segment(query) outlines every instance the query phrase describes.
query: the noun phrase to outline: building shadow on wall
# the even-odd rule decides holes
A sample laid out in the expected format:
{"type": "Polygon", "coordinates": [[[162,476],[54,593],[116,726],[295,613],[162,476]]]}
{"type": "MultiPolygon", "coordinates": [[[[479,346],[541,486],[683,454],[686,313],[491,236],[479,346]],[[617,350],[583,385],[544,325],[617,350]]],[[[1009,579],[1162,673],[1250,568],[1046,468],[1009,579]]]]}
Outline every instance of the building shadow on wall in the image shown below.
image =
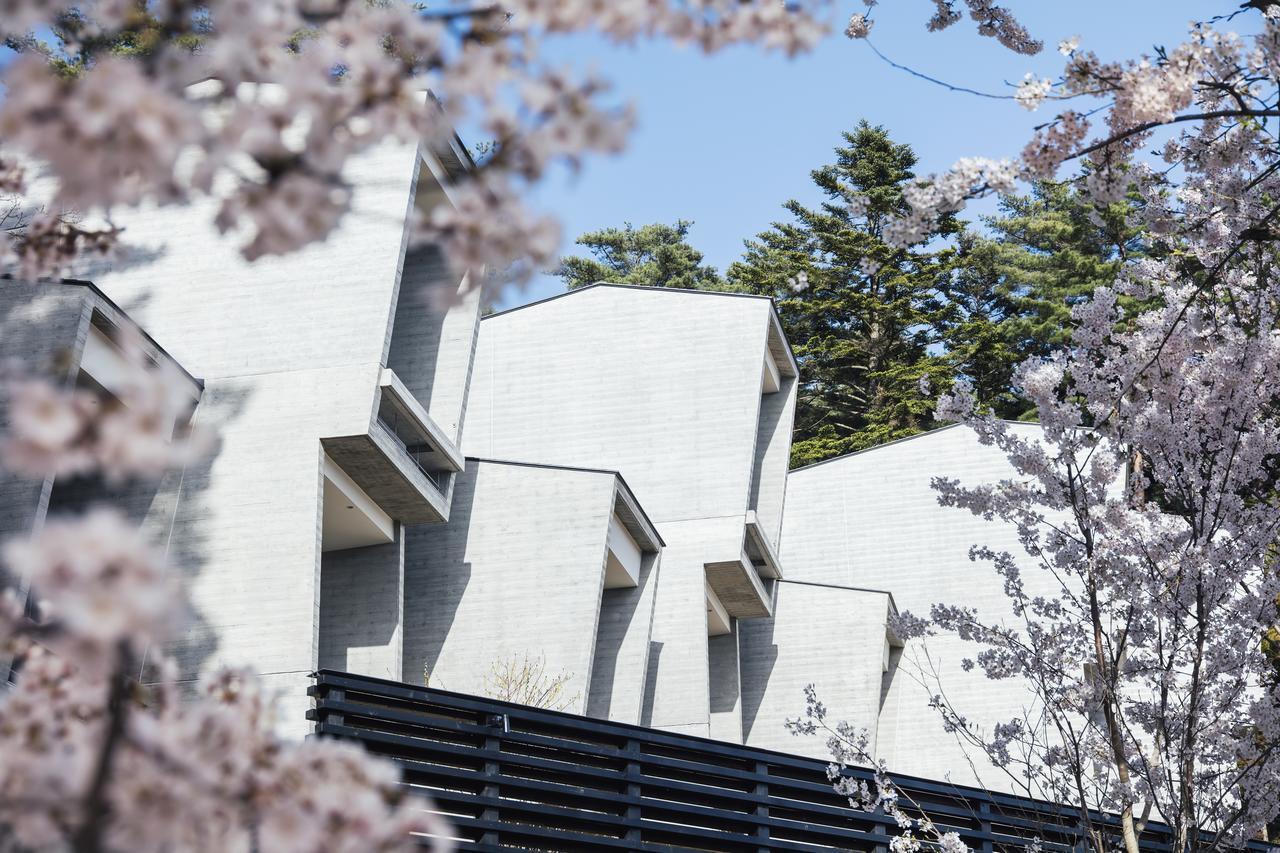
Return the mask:
{"type": "Polygon", "coordinates": [[[405,597],[403,639],[403,681],[449,690],[449,685],[436,682],[432,677],[473,574],[471,563],[464,560],[468,543],[475,488],[475,478],[455,475],[455,479],[448,524],[420,525],[408,528],[405,545],[405,597]]]}
{"type": "MultiPolygon", "coordinates": [[[[24,480],[12,472],[0,470],[0,535],[27,535],[44,517],[79,514],[101,505],[122,511],[165,556],[171,572],[189,586],[205,569],[209,548],[217,545],[206,541],[200,521],[204,510],[202,497],[221,449],[215,433],[206,452],[183,468],[167,471],[159,478],[111,482],[100,476],[63,476],[42,481],[24,480]]],[[[0,278],[0,358],[16,358],[22,371],[68,386],[78,380],[79,370],[73,355],[87,308],[84,282],[34,284],[0,278]]],[[[175,621],[179,626],[175,641],[165,646],[179,661],[181,679],[192,680],[217,649],[217,638],[201,615],[190,608],[175,621]]],[[[242,413],[248,392],[224,388],[218,395],[203,394],[195,411],[200,423],[230,423],[242,413]],[[208,417],[210,408],[217,412],[217,417],[208,417]]],[[[150,301],[144,294],[128,309],[121,309],[129,319],[150,301]]],[[[7,427],[6,402],[0,398],[0,433],[7,427]]],[[[9,584],[16,579],[0,577],[9,584]]]]}
{"type": "MultiPolygon", "coordinates": [[[[778,647],[774,640],[775,622],[773,618],[751,620],[738,623],[738,630],[742,632],[739,645],[742,707],[742,729],[744,742],[748,741],[763,701],[765,689],[771,677],[778,658],[778,647]]],[[[775,588],[774,605],[776,615],[778,604],[775,588]]]]}
{"type": "Polygon", "coordinates": [[[652,727],[653,710],[660,660],[664,644],[658,641],[650,641],[644,689],[644,696],[641,711],[640,725],[652,727]]]}
{"type": "MultiPolygon", "coordinates": [[[[238,418],[249,400],[250,392],[247,387],[223,387],[206,390],[200,402],[200,416],[198,422],[213,432],[215,446],[183,469],[169,472],[162,483],[148,513],[144,528],[165,550],[171,568],[189,590],[207,569],[212,551],[226,545],[209,539],[202,522],[211,515],[205,499],[222,446],[217,440],[217,430],[238,418]]],[[[190,602],[184,628],[173,643],[166,645],[166,651],[177,660],[181,680],[195,682],[217,650],[219,643],[216,630],[190,602]]]]}
{"type": "MultiPolygon", "coordinates": [[[[652,608],[652,593],[649,586],[656,582],[655,569],[658,563],[657,554],[644,554],[637,585],[630,588],[604,589],[602,593],[585,715],[600,719],[610,719],[615,685],[618,674],[619,659],[630,628],[637,617],[638,608],[646,599],[647,592],[652,608]]],[[[647,685],[648,673],[643,661],[641,667],[632,677],[644,672],[646,697],[649,692],[647,685]]]]}

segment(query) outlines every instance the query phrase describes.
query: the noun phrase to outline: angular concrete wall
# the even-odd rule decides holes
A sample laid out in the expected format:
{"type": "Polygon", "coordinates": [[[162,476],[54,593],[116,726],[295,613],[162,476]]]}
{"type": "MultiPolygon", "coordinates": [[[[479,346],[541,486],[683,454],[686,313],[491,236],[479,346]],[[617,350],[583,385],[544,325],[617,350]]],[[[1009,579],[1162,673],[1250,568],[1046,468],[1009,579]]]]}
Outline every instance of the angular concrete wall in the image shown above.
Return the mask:
{"type": "MultiPolygon", "coordinates": [[[[0,360],[19,362],[25,370],[56,384],[70,384],[74,382],[81,349],[88,330],[91,307],[84,288],[26,284],[6,280],[0,284],[0,360]]],[[[0,537],[27,533],[44,520],[53,480],[32,480],[0,468],[0,537]]],[[[7,428],[7,404],[0,393],[0,430],[7,428]]]]}
{"type": "MultiPolygon", "coordinates": [[[[929,480],[935,476],[955,477],[967,486],[1009,479],[1015,473],[998,449],[982,446],[970,428],[955,426],[794,471],[790,477],[781,547],[790,579],[846,586],[890,589],[900,610],[926,615],[934,603],[956,603],[974,607],[986,618],[999,619],[1011,614],[999,579],[988,564],[969,560],[969,550],[975,543],[1010,552],[1021,560],[1023,553],[1013,528],[977,517],[964,510],[940,507],[929,480]]],[[[1009,786],[1003,774],[990,769],[975,778],[965,750],[943,728],[928,699],[941,688],[960,710],[983,727],[1010,718],[1034,699],[1018,681],[992,681],[962,668],[961,661],[977,652],[973,645],[946,635],[908,642],[887,692],[879,721],[878,752],[896,772],[1001,788],[1009,786]]],[[[1039,570],[1028,564],[1023,578],[1032,592],[1044,580],[1039,570]]],[[[835,643],[852,626],[848,621],[830,627],[828,638],[835,643]]],[[[1031,437],[1039,433],[1036,424],[1013,425],[1014,429],[1031,437]]]]}
{"type": "Polygon", "coordinates": [[[715,739],[735,743],[743,743],[742,690],[739,632],[735,630],[729,634],[708,638],[710,709],[709,736],[715,739]]]}
{"type": "Polygon", "coordinates": [[[777,393],[762,397],[762,373],[767,352],[781,359],[784,372],[794,372],[769,299],[636,287],[596,286],[487,318],[482,322],[464,441],[469,454],[534,462],[616,469],[626,478],[666,542],[657,592],[642,724],[708,736],[711,724],[710,669],[704,599],[706,563],[738,560],[742,552],[745,514],[758,503],[776,533],[785,482],[794,381],[777,393]]]}
{"type": "Polygon", "coordinates": [[[742,522],[736,515],[717,518],[686,520],[656,524],[666,544],[662,556],[662,568],[655,601],[652,637],[647,676],[645,703],[641,719],[643,725],[707,737],[711,736],[711,674],[707,632],[705,566],[742,542],[742,522]]]}
{"type": "Polygon", "coordinates": [[[218,204],[216,198],[184,206],[122,212],[128,250],[122,259],[96,265],[85,274],[196,375],[208,379],[381,362],[392,309],[416,164],[415,146],[384,144],[351,161],[349,178],[354,188],[352,209],[327,240],[295,253],[248,262],[239,255],[244,234],[219,235],[212,223],[218,204]]]}
{"type": "Polygon", "coordinates": [[[554,299],[488,317],[482,321],[464,445],[467,455],[619,470],[653,519],[657,523],[744,513],[750,491],[761,396],[761,370],[772,310],[769,300],[696,292],[609,286],[587,288],[554,299]]]}
{"type": "Polygon", "coordinates": [[[479,323],[479,288],[458,296],[459,283],[449,270],[440,251],[431,245],[408,249],[396,298],[396,311],[386,361],[453,443],[460,441],[479,323]]]}
{"type": "MultiPolygon", "coordinates": [[[[798,378],[794,376],[781,376],[779,391],[762,396],[753,461],[753,474],[749,504],[756,512],[762,529],[775,551],[778,547],[783,519],[796,400],[798,378]]],[[[769,348],[775,360],[780,362],[786,347],[780,328],[775,328],[769,336],[769,348]]]]}
{"type": "MultiPolygon", "coordinates": [[[[306,675],[321,662],[321,439],[369,434],[380,376],[390,350],[432,352],[434,356],[408,359],[402,380],[421,389],[457,440],[478,305],[444,311],[430,341],[413,337],[430,299],[414,289],[447,278],[440,270],[425,274],[415,258],[406,258],[408,217],[420,168],[417,147],[390,142],[354,159],[347,176],[355,188],[352,209],[326,241],[289,255],[246,262],[238,253],[245,234],[218,235],[212,224],[216,199],[178,208],[144,209],[121,214],[130,247],[122,258],[84,271],[207,386],[197,419],[221,440],[215,455],[182,473],[180,493],[164,504],[177,517],[167,541],[190,585],[196,621],[174,650],[188,678],[214,663],[250,664],[288,696],[281,714],[283,732],[304,733],[306,675]],[[406,306],[396,335],[396,306],[406,306]],[[400,281],[406,267],[412,281],[400,281]]],[[[342,636],[326,636],[326,663],[337,659],[330,653],[342,636]]],[[[370,658],[357,664],[363,669],[388,665],[370,658]]]]}
{"type": "Polygon", "coordinates": [[[749,745],[818,758],[829,758],[824,736],[799,738],[785,729],[786,719],[802,717],[805,706],[804,688],[812,683],[831,713],[832,721],[846,720],[871,732],[874,740],[888,661],[887,619],[893,607],[888,593],[794,582],[783,579],[776,584],[774,618],[740,623],[744,742],[749,745]]]}
{"type": "Polygon", "coordinates": [[[637,587],[606,589],[602,593],[590,683],[585,712],[588,716],[632,724],[640,724],[643,706],[645,682],[651,644],[655,593],[659,578],[661,555],[647,552],[642,558],[637,587]]]}
{"type": "MultiPolygon", "coordinates": [[[[452,514],[447,525],[410,529],[408,538],[406,580],[404,680],[421,684],[425,668],[432,686],[465,693],[492,694],[492,667],[526,659],[543,664],[548,677],[567,676],[563,695],[576,700],[569,709],[581,713],[588,708],[604,580],[607,539],[617,480],[613,473],[485,462],[471,459],[456,481],[452,514]]],[[[621,642],[632,659],[614,662],[615,672],[633,679],[629,686],[616,677],[611,688],[621,713],[628,701],[636,705],[648,614],[635,605],[621,633],[629,635],[632,622],[637,632],[621,642]]]]}

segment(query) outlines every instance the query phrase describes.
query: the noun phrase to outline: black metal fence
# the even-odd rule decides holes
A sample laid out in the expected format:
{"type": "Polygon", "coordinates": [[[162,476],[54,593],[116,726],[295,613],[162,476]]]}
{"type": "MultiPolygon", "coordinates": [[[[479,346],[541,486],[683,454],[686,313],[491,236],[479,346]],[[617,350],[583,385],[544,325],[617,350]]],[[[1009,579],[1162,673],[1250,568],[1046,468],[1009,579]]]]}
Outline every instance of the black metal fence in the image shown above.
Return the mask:
{"type": "MultiPolygon", "coordinates": [[[[370,751],[393,759],[402,767],[406,786],[430,794],[438,810],[449,816],[461,848],[473,850],[814,851],[884,851],[897,828],[890,817],[850,809],[828,784],[822,761],[345,673],[322,671],[315,675],[313,718],[318,735],[358,740],[370,751]]],[[[976,851],[1022,851],[1031,839],[1040,838],[1046,851],[1077,846],[1076,815],[1065,807],[928,780],[894,777],[897,784],[945,831],[954,830],[976,851]]],[[[1156,836],[1143,844],[1151,850],[1167,849],[1156,836]]]]}

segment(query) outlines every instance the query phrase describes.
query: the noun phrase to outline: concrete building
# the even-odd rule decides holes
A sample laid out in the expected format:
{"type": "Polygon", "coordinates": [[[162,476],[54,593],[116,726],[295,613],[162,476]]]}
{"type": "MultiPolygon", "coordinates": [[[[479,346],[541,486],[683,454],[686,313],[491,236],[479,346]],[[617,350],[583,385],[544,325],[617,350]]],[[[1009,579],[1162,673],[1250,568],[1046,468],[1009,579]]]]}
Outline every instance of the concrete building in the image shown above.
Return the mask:
{"type": "Polygon", "coordinates": [[[756,297],[597,285],[487,318],[482,322],[464,447],[470,455],[560,465],[601,466],[620,471],[633,487],[665,543],[657,586],[643,725],[740,741],[742,728],[737,626],[750,620],[767,619],[773,611],[773,584],[785,574],[777,556],[797,371],[770,300],[756,297]]]}
{"type": "Polygon", "coordinates": [[[501,680],[525,668],[544,671],[549,679],[561,679],[564,709],[622,722],[639,723],[662,539],[623,479],[613,471],[468,459],[455,487],[450,523],[439,528],[421,527],[410,530],[405,599],[405,660],[403,680],[465,693],[506,693],[499,698],[525,698],[501,680]]]}
{"type": "MultiPolygon", "coordinates": [[[[105,401],[119,401],[125,358],[119,343],[125,336],[143,346],[142,357],[157,365],[163,364],[180,385],[171,428],[176,429],[190,418],[201,395],[202,385],[97,288],[86,282],[71,282],[62,287],[3,280],[0,284],[0,363],[19,362],[26,374],[62,387],[92,389],[105,401]]],[[[73,511],[91,503],[108,500],[141,523],[149,523],[157,536],[172,524],[177,485],[174,476],[153,483],[109,484],[100,477],[62,476],[33,480],[0,467],[0,536],[20,535],[40,527],[50,514],[73,511]]],[[[7,423],[6,402],[0,397],[0,425],[7,423]]],[[[24,578],[9,579],[24,594],[28,586],[24,578]]]]}
{"type": "Polygon", "coordinates": [[[1010,476],[1006,462],[964,428],[949,429],[787,473],[799,366],[769,298],[600,284],[480,319],[477,292],[448,271],[435,250],[409,245],[411,209],[444,200],[467,161],[462,153],[387,145],[358,160],[354,211],[330,240],[290,256],[244,263],[235,238],[211,234],[212,205],[138,212],[126,222],[133,249],[122,261],[93,270],[94,284],[0,286],[0,356],[18,357],[58,381],[111,391],[112,328],[136,325],[155,337],[150,355],[189,370],[191,409],[179,415],[216,431],[221,441],[209,457],[143,491],[111,492],[92,482],[24,482],[0,472],[0,534],[21,535],[52,513],[103,498],[120,501],[166,548],[188,581],[196,618],[173,650],[187,680],[217,664],[251,664],[282,696],[282,731],[302,734],[309,673],[323,667],[477,694],[495,692],[495,670],[528,661],[556,680],[569,709],[589,716],[814,756],[826,755],[821,739],[797,740],[783,724],[803,710],[803,687],[814,683],[834,716],[868,728],[878,753],[901,773],[966,780],[969,765],[928,705],[931,677],[944,678],[949,696],[989,716],[1026,704],[1017,684],[995,685],[959,667],[960,646],[943,638],[904,645],[892,632],[892,615],[955,599],[997,615],[1004,603],[998,583],[966,557],[971,544],[1016,547],[1010,532],[937,504],[928,479],[938,473],[977,483],[1010,476]]]}
{"type": "MultiPolygon", "coordinates": [[[[454,476],[464,466],[459,444],[478,319],[478,293],[455,299],[462,282],[448,275],[436,251],[409,248],[408,220],[412,206],[446,194],[465,158],[454,151],[418,151],[414,146],[384,145],[361,157],[353,169],[354,207],[336,238],[295,254],[248,263],[239,255],[239,235],[218,236],[211,227],[216,201],[185,208],[142,210],[128,216],[129,253],[92,271],[94,284],[204,384],[193,420],[217,433],[219,446],[205,461],[181,472],[170,499],[142,506],[143,523],[166,529],[165,546],[187,579],[196,621],[172,650],[188,680],[217,664],[252,665],[282,697],[281,717],[285,731],[304,732],[307,678],[322,662],[342,662],[363,672],[399,677],[402,667],[405,528],[448,519],[454,476]]],[[[72,300],[75,291],[45,284],[33,300],[5,307],[8,326],[30,323],[15,332],[6,327],[2,350],[38,359],[41,351],[24,344],[28,336],[47,349],[85,340],[88,309],[49,314],[45,302],[72,300]]],[[[27,498],[6,513],[6,528],[18,531],[40,521],[27,498]]],[[[25,299],[14,286],[6,285],[9,301],[25,299]]]]}

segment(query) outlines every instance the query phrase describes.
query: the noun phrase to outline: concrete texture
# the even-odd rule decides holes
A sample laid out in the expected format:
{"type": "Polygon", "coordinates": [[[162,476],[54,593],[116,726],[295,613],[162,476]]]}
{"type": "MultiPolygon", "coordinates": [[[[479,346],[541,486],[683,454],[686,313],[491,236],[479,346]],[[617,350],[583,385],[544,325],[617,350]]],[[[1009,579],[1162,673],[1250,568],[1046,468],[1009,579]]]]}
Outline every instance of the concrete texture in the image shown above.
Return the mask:
{"type": "MultiPolygon", "coordinates": [[[[238,253],[245,234],[218,235],[212,225],[217,199],[180,208],[144,209],[121,214],[131,246],[122,258],[85,271],[107,293],[207,384],[198,419],[218,432],[221,445],[210,458],[182,473],[180,491],[163,505],[177,514],[167,542],[190,586],[194,610],[192,627],[173,649],[187,678],[215,663],[252,665],[269,681],[303,678],[324,660],[332,662],[345,639],[320,635],[338,622],[321,616],[323,575],[340,584],[341,572],[321,571],[322,442],[328,439],[363,441],[364,455],[408,503],[383,495],[388,513],[401,522],[445,518],[449,501],[376,424],[381,376],[392,361],[416,380],[409,386],[423,409],[441,418],[441,434],[456,441],[465,403],[466,367],[473,343],[479,303],[432,300],[424,290],[456,290],[458,282],[439,266],[429,269],[408,253],[408,214],[418,192],[441,192],[415,147],[392,143],[376,147],[353,161],[348,177],[355,188],[352,210],[327,240],[296,253],[247,263],[238,253]]],[[[282,733],[299,735],[308,729],[300,711],[281,716],[282,733]]],[[[388,662],[371,653],[349,657],[349,665],[385,669],[388,662]]]]}
{"type": "Polygon", "coordinates": [[[592,710],[607,718],[634,721],[643,680],[655,563],[651,558],[636,590],[611,590],[606,609],[602,607],[608,536],[620,486],[617,475],[610,472],[500,463],[469,459],[456,484],[451,518],[445,526],[410,529],[406,578],[404,680],[421,684],[426,671],[430,685],[459,692],[493,695],[498,687],[493,677],[493,667],[526,660],[544,667],[547,678],[565,677],[563,696],[577,713],[592,710]],[[596,678],[593,671],[597,656],[609,671],[596,678]],[[597,631],[605,619],[609,630],[597,631]]]}
{"type": "Polygon", "coordinates": [[[739,633],[735,631],[729,634],[708,638],[710,709],[709,736],[715,739],[735,743],[743,743],[742,690],[740,663],[739,633]]]}
{"type": "Polygon", "coordinates": [[[762,298],[634,287],[596,286],[487,318],[482,322],[464,440],[468,454],[550,464],[596,466],[618,470],[635,491],[666,542],[658,587],[642,724],[705,735],[710,732],[710,667],[704,599],[706,564],[740,561],[744,546],[746,513],[758,509],[775,531],[781,511],[794,398],[794,363],[785,347],[770,300],[762,298]],[[783,379],[781,391],[763,395],[766,356],[773,359],[783,379]]]}
{"type": "MultiPolygon", "coordinates": [[[[140,331],[130,318],[99,291],[87,283],[39,284],[7,280],[0,287],[0,361],[15,361],[27,375],[70,388],[86,378],[85,352],[88,338],[106,342],[104,352],[111,349],[110,338],[120,332],[135,334],[140,331]]],[[[178,474],[156,480],[109,483],[99,475],[64,476],[37,481],[0,467],[0,537],[27,534],[43,524],[47,514],[80,512],[98,503],[108,503],[149,528],[157,537],[171,527],[178,474]]],[[[144,338],[140,342],[148,358],[176,366],[176,362],[157,344],[144,338]]],[[[200,394],[199,382],[190,376],[180,376],[194,405],[200,394]]],[[[0,394],[0,433],[7,425],[6,404],[0,394]]],[[[25,579],[14,579],[20,591],[25,591],[25,579]]]]}
{"type": "Polygon", "coordinates": [[[410,390],[454,443],[460,442],[478,330],[480,289],[474,288],[464,295],[458,296],[458,283],[445,264],[439,250],[431,246],[421,246],[408,249],[400,282],[395,294],[396,308],[392,334],[388,343],[387,365],[408,383],[410,390]]]}
{"type": "Polygon", "coordinates": [[[874,742],[888,660],[889,641],[887,623],[893,605],[888,593],[778,580],[773,619],[741,622],[742,723],[745,744],[818,758],[829,758],[824,736],[799,738],[786,731],[785,720],[802,716],[805,707],[804,688],[811,683],[829,709],[832,721],[845,720],[870,731],[874,742]]]}
{"type": "MultiPolygon", "coordinates": [[[[53,383],[70,386],[74,382],[92,308],[84,288],[37,285],[7,281],[0,283],[0,360],[20,360],[26,370],[53,383]]],[[[0,536],[27,534],[42,523],[48,509],[52,480],[33,480],[0,467],[0,536]]],[[[6,399],[0,391],[0,430],[8,427],[6,399]]]]}
{"type": "Polygon", "coordinates": [[[650,552],[643,555],[637,585],[633,587],[606,589],[602,592],[590,683],[585,711],[587,716],[633,724],[640,724],[652,634],[655,590],[657,586],[660,558],[658,553],[650,552]]]}
{"type": "MultiPolygon", "coordinates": [[[[994,572],[966,557],[973,543],[1019,552],[1013,531],[937,504],[929,477],[946,474],[976,485],[1012,474],[1004,459],[963,427],[948,429],[786,474],[798,377],[771,302],[759,297],[599,285],[478,321],[478,293],[459,299],[458,283],[431,249],[408,249],[407,212],[441,190],[413,148],[387,144],[359,158],[350,177],[357,188],[354,211],[328,241],[294,255],[245,264],[236,237],[212,232],[213,203],[127,215],[130,254],[93,272],[100,285],[206,385],[194,418],[221,438],[213,455],[144,489],[114,492],[91,480],[28,483],[0,472],[0,534],[31,531],[50,509],[76,509],[104,497],[120,502],[165,548],[188,583],[194,608],[191,627],[172,649],[187,680],[214,664],[249,664],[283,697],[280,732],[303,734],[306,676],[319,665],[350,670],[472,693],[492,693],[491,667],[523,658],[566,680],[570,711],[813,756],[826,754],[820,740],[796,740],[782,724],[803,711],[803,687],[813,682],[834,716],[869,728],[879,755],[897,772],[1002,786],[997,773],[976,775],[927,702],[940,684],[960,708],[985,724],[1009,717],[1029,699],[1021,684],[992,682],[959,666],[971,647],[945,636],[896,648],[887,624],[894,605],[923,614],[936,601],[961,602],[994,619],[1008,612],[994,572]],[[395,542],[322,553],[325,452],[395,524],[395,542]],[[607,573],[610,525],[617,517],[641,549],[634,587],[607,573]],[[382,423],[391,397],[427,446],[433,477],[418,469],[399,432],[382,423]],[[712,587],[728,612],[731,632],[708,638],[707,588],[712,587]]],[[[124,323],[122,310],[88,288],[7,284],[0,291],[0,356],[17,355],[42,374],[70,383],[94,313],[124,323]]]]}
{"type": "MultiPolygon", "coordinates": [[[[900,610],[926,615],[933,603],[955,603],[973,607],[986,619],[1002,619],[1010,614],[1000,580],[988,564],[970,561],[968,551],[975,543],[1023,556],[1013,528],[977,517],[964,510],[940,507],[929,480],[938,475],[953,477],[970,486],[1013,477],[1013,470],[998,449],[981,445],[970,428],[955,426],[794,471],[789,479],[782,548],[789,579],[853,587],[888,588],[900,610]]],[[[1009,719],[1033,701],[1027,687],[1017,680],[991,681],[978,672],[964,672],[960,661],[976,653],[975,646],[946,635],[908,642],[888,689],[879,721],[878,752],[899,773],[1007,788],[1007,778],[989,767],[976,775],[969,765],[969,755],[943,727],[928,699],[941,688],[962,713],[983,727],[1009,719]]],[[[843,644],[852,656],[861,654],[859,641],[846,635],[860,631],[859,619],[828,623],[827,642],[843,644]]],[[[1032,595],[1045,580],[1039,570],[1027,564],[1023,577],[1032,595]]],[[[1030,437],[1038,434],[1039,426],[1027,424],[1012,427],[1030,437]]]]}
{"type": "Polygon", "coordinates": [[[394,543],[326,552],[321,556],[321,585],[319,641],[319,666],[398,681],[402,674],[404,582],[404,528],[398,526],[394,543]]]}
{"type": "Polygon", "coordinates": [[[761,404],[761,371],[774,313],[768,299],[701,292],[598,285],[483,319],[463,447],[468,455],[620,470],[656,523],[745,513],[750,498],[761,404]]]}

